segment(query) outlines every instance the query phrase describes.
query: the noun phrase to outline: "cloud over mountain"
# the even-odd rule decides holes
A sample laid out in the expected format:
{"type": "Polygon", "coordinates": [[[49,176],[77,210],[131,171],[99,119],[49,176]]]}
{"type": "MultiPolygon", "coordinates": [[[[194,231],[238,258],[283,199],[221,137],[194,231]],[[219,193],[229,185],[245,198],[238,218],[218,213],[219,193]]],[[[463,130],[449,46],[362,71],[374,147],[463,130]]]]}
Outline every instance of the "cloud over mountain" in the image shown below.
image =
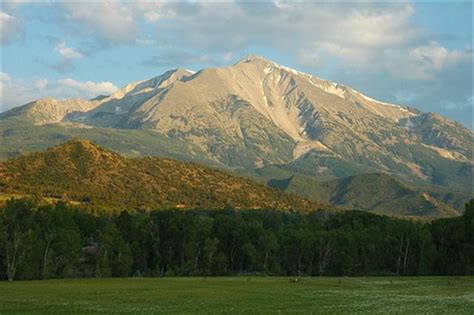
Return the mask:
{"type": "Polygon", "coordinates": [[[44,78],[38,78],[30,80],[24,80],[12,78],[9,74],[2,72],[0,78],[1,111],[7,110],[18,104],[23,104],[42,97],[49,96],[60,99],[73,98],[92,98],[102,94],[110,94],[116,91],[117,87],[109,81],[100,82],[84,81],[79,81],[69,78],[50,81],[44,78]]]}

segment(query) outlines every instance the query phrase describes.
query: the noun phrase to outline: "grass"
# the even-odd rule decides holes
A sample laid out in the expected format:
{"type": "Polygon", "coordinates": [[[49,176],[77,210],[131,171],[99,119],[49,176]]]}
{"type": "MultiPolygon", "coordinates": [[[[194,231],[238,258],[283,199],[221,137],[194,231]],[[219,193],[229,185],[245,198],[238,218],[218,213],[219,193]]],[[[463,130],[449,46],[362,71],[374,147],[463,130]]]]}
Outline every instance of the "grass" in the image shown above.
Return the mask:
{"type": "Polygon", "coordinates": [[[386,313],[399,314],[474,314],[474,277],[418,277],[402,278],[380,277],[348,278],[300,278],[298,282],[291,282],[289,278],[263,278],[230,277],[224,278],[147,278],[63,280],[0,282],[0,314],[26,313],[30,314],[127,313],[143,314],[158,313],[262,313],[347,314],[386,313]]]}

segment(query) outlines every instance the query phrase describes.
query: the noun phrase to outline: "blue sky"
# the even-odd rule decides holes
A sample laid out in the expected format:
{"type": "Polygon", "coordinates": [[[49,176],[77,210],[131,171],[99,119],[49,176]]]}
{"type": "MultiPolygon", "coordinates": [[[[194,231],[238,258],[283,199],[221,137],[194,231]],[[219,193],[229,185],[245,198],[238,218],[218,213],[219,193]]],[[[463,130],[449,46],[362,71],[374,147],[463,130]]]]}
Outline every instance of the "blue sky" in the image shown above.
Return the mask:
{"type": "Polygon", "coordinates": [[[472,28],[473,6],[471,2],[294,2],[276,1],[254,2],[146,2],[52,1],[27,3],[20,1],[2,2],[1,15],[2,34],[1,41],[1,111],[44,96],[63,98],[79,97],[87,98],[110,93],[129,82],[154,77],[171,68],[181,67],[196,70],[206,67],[229,65],[249,54],[258,54],[281,64],[350,86],[374,98],[384,101],[412,106],[421,110],[437,112],[455,120],[472,129],[473,113],[473,71],[472,28]]]}

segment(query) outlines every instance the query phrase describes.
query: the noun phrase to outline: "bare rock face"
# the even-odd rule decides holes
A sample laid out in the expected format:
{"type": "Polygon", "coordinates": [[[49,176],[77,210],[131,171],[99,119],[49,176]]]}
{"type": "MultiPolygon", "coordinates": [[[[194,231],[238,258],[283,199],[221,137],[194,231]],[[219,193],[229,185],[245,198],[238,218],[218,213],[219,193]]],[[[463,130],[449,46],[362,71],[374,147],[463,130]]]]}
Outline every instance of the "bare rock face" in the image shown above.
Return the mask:
{"type": "Polygon", "coordinates": [[[284,165],[288,169],[331,178],[348,176],[367,171],[385,172],[412,182],[423,182],[460,188],[469,186],[472,175],[472,154],[474,147],[472,132],[458,124],[435,114],[419,112],[412,108],[378,101],[350,88],[291,69],[257,56],[250,56],[229,67],[203,69],[196,73],[182,69],[169,71],[153,79],[132,83],[112,95],[88,101],[51,101],[48,106],[31,103],[3,114],[3,117],[27,114],[36,123],[70,122],[87,126],[111,128],[126,130],[131,129],[158,133],[172,139],[191,144],[205,153],[206,158],[228,167],[261,168],[274,164],[284,165]]]}

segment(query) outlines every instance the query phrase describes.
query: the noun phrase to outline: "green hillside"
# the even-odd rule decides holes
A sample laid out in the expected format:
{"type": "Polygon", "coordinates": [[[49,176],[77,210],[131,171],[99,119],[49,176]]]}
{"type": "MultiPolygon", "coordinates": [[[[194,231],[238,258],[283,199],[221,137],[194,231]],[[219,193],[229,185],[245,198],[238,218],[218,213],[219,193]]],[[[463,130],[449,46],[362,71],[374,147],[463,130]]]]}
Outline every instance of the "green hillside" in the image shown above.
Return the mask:
{"type": "Polygon", "coordinates": [[[313,176],[308,176],[297,174],[289,177],[269,180],[268,185],[289,192],[296,192],[311,200],[330,203],[337,206],[354,209],[359,209],[383,214],[407,217],[428,218],[459,216],[460,212],[452,204],[462,204],[469,200],[469,194],[463,193],[447,193],[440,190],[429,189],[419,190],[401,182],[388,175],[380,173],[371,173],[352,176],[337,180],[322,181],[313,176]]]}
{"type": "Polygon", "coordinates": [[[227,207],[240,208],[266,208],[293,211],[303,211],[317,208],[318,204],[303,199],[294,195],[284,193],[249,180],[233,176],[227,173],[189,163],[159,158],[144,158],[136,159],[126,158],[116,153],[103,149],[89,141],[81,140],[72,140],[62,145],[49,149],[45,152],[36,153],[11,160],[0,164],[0,191],[3,195],[22,194],[64,200],[82,204],[84,207],[117,210],[128,209],[201,208],[223,208],[227,207]]]}

